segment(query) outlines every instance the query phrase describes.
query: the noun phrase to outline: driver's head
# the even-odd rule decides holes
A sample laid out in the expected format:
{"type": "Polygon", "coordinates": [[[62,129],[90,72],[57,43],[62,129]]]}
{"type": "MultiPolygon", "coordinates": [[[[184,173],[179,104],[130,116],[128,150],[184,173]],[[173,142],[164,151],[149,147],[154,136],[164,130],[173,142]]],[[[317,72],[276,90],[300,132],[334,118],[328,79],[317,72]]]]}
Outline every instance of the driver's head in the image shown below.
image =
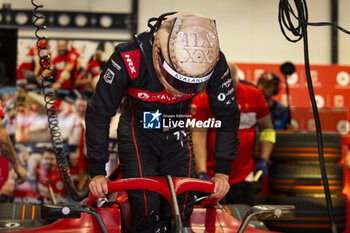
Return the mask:
{"type": "Polygon", "coordinates": [[[212,74],[214,68],[218,60],[219,48],[219,44],[215,20],[205,18],[189,13],[177,13],[170,16],[161,24],[154,37],[153,46],[153,62],[155,70],[160,81],[169,93],[175,96],[183,96],[187,94],[192,94],[199,93],[203,91],[212,74]]]}

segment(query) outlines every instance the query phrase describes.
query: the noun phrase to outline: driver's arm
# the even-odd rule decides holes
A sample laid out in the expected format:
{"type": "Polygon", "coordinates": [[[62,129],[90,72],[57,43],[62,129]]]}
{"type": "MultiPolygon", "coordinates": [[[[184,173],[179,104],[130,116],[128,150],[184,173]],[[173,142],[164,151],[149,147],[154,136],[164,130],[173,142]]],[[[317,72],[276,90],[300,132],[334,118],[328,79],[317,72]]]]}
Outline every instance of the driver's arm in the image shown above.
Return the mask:
{"type": "MultiPolygon", "coordinates": [[[[205,180],[209,180],[209,179],[206,173],[207,171],[207,141],[208,129],[202,128],[193,127],[191,129],[192,133],[192,137],[193,147],[195,157],[196,165],[196,174],[198,178],[205,180]]],[[[200,120],[205,121],[210,117],[210,111],[208,103],[208,98],[205,92],[203,92],[195,97],[192,101],[190,108],[190,111],[192,119],[200,120]]]]}
{"type": "Polygon", "coordinates": [[[192,131],[193,150],[194,150],[196,165],[196,174],[199,175],[200,173],[207,172],[207,166],[206,168],[207,160],[207,137],[208,131],[204,129],[193,128],[192,131]]]}
{"type": "Polygon", "coordinates": [[[215,175],[212,179],[215,184],[215,189],[216,193],[212,194],[214,198],[223,198],[229,190],[229,185],[228,180],[231,170],[231,164],[236,158],[239,145],[238,130],[240,118],[240,112],[236,101],[235,90],[232,81],[230,72],[224,55],[220,52],[220,58],[212,77],[209,81],[207,88],[208,100],[212,114],[215,116],[216,120],[221,122],[221,127],[216,128],[216,134],[214,154],[215,160],[216,160],[215,175]]]}
{"type": "Polygon", "coordinates": [[[123,97],[127,86],[129,82],[129,78],[126,69],[118,69],[112,65],[112,61],[121,65],[122,67],[122,59],[116,50],[109,59],[103,71],[100,76],[93,98],[88,104],[85,118],[86,122],[86,137],[87,155],[89,167],[89,172],[91,179],[89,187],[93,195],[97,197],[104,197],[108,192],[105,165],[108,161],[109,156],[108,151],[109,129],[111,117],[115,115],[121,101],[123,97]]]}
{"type": "MultiPolygon", "coordinates": [[[[269,161],[270,157],[271,154],[273,149],[274,141],[270,140],[260,140],[260,159],[263,159],[269,161]]],[[[273,128],[272,123],[270,119],[270,115],[268,115],[261,119],[258,119],[257,122],[259,130],[260,133],[266,131],[264,132],[268,132],[265,130],[272,130],[273,132],[273,128]]]]}

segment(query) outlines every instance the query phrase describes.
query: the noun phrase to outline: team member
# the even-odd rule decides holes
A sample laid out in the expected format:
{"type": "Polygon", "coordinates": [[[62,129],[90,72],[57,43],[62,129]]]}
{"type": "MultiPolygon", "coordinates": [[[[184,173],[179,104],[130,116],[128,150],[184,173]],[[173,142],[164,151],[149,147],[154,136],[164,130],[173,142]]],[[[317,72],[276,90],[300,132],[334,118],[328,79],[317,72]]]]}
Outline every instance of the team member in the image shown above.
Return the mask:
{"type": "Polygon", "coordinates": [[[102,56],[102,51],[98,50],[97,50],[93,56],[91,58],[88,63],[87,68],[83,70],[82,74],[75,83],[76,87],[78,87],[86,92],[91,92],[96,89],[96,85],[99,79],[101,71],[101,66],[103,65],[102,56]]]}
{"type": "Polygon", "coordinates": [[[36,180],[37,190],[39,198],[44,203],[48,202],[51,198],[49,190],[49,186],[51,186],[53,193],[55,197],[59,203],[64,203],[67,201],[66,196],[66,192],[59,173],[57,164],[55,156],[55,151],[51,148],[46,148],[44,151],[40,162],[35,169],[34,173],[36,180]]]}
{"type": "MultiPolygon", "coordinates": [[[[108,193],[105,165],[108,159],[108,132],[110,119],[115,113],[122,99],[126,95],[123,111],[118,126],[118,147],[121,166],[124,178],[141,177],[164,176],[169,174],[174,177],[194,177],[195,162],[192,147],[191,133],[188,127],[161,127],[160,115],[185,115],[188,111],[192,98],[206,88],[208,94],[212,112],[222,123],[217,132],[217,147],[215,151],[216,165],[216,172],[212,180],[216,184],[213,197],[222,198],[229,190],[228,177],[230,173],[231,163],[235,158],[239,140],[237,136],[239,117],[239,113],[232,84],[223,85],[231,78],[224,55],[219,50],[218,37],[214,20],[201,17],[192,14],[178,13],[163,19],[167,15],[162,15],[152,27],[150,19],[151,30],[135,36],[135,40],[117,46],[101,75],[93,99],[88,105],[86,116],[86,138],[91,180],[89,187],[94,196],[103,197],[108,193]],[[153,114],[151,119],[143,122],[143,116],[147,114],[153,114]],[[147,129],[147,123],[154,124],[155,129],[147,129]]],[[[128,196],[130,201],[132,214],[132,232],[166,232],[167,225],[172,217],[170,206],[160,201],[158,194],[142,191],[129,191],[128,196]],[[160,215],[162,222],[158,221],[160,215]]],[[[181,194],[178,198],[180,213],[186,227],[193,207],[193,192],[181,194]]]]}
{"type": "Polygon", "coordinates": [[[75,89],[74,84],[76,80],[77,74],[79,56],[75,49],[69,52],[68,45],[68,40],[57,40],[57,56],[53,60],[51,66],[52,66],[50,70],[44,70],[41,76],[38,77],[37,78],[39,82],[43,76],[44,77],[52,73],[55,79],[55,81],[53,85],[53,89],[71,89],[69,90],[75,89]]]}
{"type": "Polygon", "coordinates": [[[264,95],[270,110],[270,114],[271,120],[273,124],[274,129],[277,130],[292,129],[290,112],[288,108],[272,98],[279,93],[280,89],[279,87],[280,83],[280,78],[275,74],[271,72],[264,72],[258,80],[258,86],[262,91],[264,95]]]}
{"type": "MultiPolygon", "coordinates": [[[[28,81],[34,80],[39,74],[39,72],[43,69],[40,65],[39,53],[39,49],[37,45],[35,43],[35,46],[29,48],[28,52],[25,55],[22,62],[19,66],[17,70],[17,74],[16,75],[17,79],[29,79],[28,81]]],[[[38,42],[40,48],[45,48],[43,47],[47,46],[47,49],[42,49],[40,53],[41,56],[48,55],[50,54],[49,47],[47,39],[43,39],[38,42]]],[[[45,61],[43,65],[48,65],[45,61]]]]}
{"type": "MultiPolygon", "coordinates": [[[[269,115],[269,110],[264,99],[262,92],[252,84],[238,80],[237,69],[234,63],[229,63],[233,84],[236,90],[237,102],[241,112],[239,130],[240,145],[238,149],[236,160],[232,163],[231,172],[229,180],[230,186],[230,190],[226,196],[226,203],[237,203],[253,205],[255,201],[254,177],[260,169],[262,172],[262,177],[266,175],[268,170],[269,158],[272,151],[275,140],[275,135],[269,115]],[[260,157],[254,166],[253,153],[255,138],[256,125],[258,125],[260,136],[260,157]]],[[[217,138],[217,133],[214,128],[208,131],[199,129],[193,129],[193,141],[196,158],[196,169],[197,173],[201,179],[208,179],[214,175],[215,164],[215,160],[213,155],[215,143],[215,135],[217,138]]],[[[204,92],[194,98],[191,107],[191,112],[194,118],[205,120],[213,117],[210,112],[207,94],[204,92]]]]}

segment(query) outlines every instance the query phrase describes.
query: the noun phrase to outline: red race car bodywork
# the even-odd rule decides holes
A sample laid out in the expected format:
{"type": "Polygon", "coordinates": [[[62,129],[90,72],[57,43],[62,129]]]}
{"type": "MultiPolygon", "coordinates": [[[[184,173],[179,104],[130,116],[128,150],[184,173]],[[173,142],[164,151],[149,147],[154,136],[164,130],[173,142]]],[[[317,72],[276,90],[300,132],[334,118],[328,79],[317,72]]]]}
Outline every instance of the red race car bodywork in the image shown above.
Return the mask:
{"type": "MultiPolygon", "coordinates": [[[[101,217],[108,232],[122,232],[122,225],[126,226],[130,226],[130,208],[126,192],[126,190],[131,190],[142,189],[156,192],[165,197],[171,204],[171,195],[165,178],[134,178],[130,179],[119,179],[108,184],[109,194],[114,193],[113,202],[112,206],[96,208],[96,198],[90,194],[87,203],[88,206],[92,206],[97,214],[101,217]]],[[[214,199],[207,198],[201,204],[194,207],[190,222],[190,227],[193,232],[237,232],[242,222],[214,204],[218,201],[214,199]]],[[[102,232],[100,225],[94,216],[82,212],[80,218],[64,218],[47,225],[30,229],[16,229],[15,232],[20,233],[40,232],[51,233],[56,233],[60,232],[69,233],[97,233],[102,232]]],[[[192,190],[206,192],[212,193],[214,187],[213,183],[196,179],[186,178],[172,178],[176,194],[177,195],[183,192],[192,190]]],[[[248,226],[245,232],[265,233],[270,231],[263,230],[248,226]]]]}

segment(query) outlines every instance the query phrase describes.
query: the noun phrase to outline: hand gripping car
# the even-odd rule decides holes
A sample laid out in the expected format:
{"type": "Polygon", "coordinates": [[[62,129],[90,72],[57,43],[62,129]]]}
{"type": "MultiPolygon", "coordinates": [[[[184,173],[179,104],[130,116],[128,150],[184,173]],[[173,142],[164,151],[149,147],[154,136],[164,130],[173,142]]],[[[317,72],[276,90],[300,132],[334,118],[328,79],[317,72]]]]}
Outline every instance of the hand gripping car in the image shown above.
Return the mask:
{"type": "Polygon", "coordinates": [[[228,213],[224,208],[217,204],[217,200],[209,197],[205,198],[202,202],[195,206],[190,221],[190,228],[183,228],[178,211],[176,196],[183,192],[192,190],[201,192],[212,193],[214,188],[214,184],[210,182],[192,178],[178,178],[166,177],[117,179],[120,175],[119,167],[117,167],[109,178],[112,180],[108,185],[109,194],[106,200],[100,201],[90,194],[88,198],[80,204],[54,204],[30,205],[6,203],[1,205],[0,232],[33,233],[56,233],[60,232],[71,233],[76,233],[123,232],[123,230],[130,226],[130,208],[127,195],[125,190],[146,190],[155,192],[166,198],[171,204],[174,218],[173,227],[170,232],[178,233],[187,232],[249,232],[262,233],[273,232],[248,226],[249,221],[255,216],[262,220],[284,220],[293,218],[295,211],[294,206],[282,206],[260,205],[252,207],[250,211],[242,222],[228,213]],[[9,217],[6,219],[1,219],[4,215],[9,217]]]}

